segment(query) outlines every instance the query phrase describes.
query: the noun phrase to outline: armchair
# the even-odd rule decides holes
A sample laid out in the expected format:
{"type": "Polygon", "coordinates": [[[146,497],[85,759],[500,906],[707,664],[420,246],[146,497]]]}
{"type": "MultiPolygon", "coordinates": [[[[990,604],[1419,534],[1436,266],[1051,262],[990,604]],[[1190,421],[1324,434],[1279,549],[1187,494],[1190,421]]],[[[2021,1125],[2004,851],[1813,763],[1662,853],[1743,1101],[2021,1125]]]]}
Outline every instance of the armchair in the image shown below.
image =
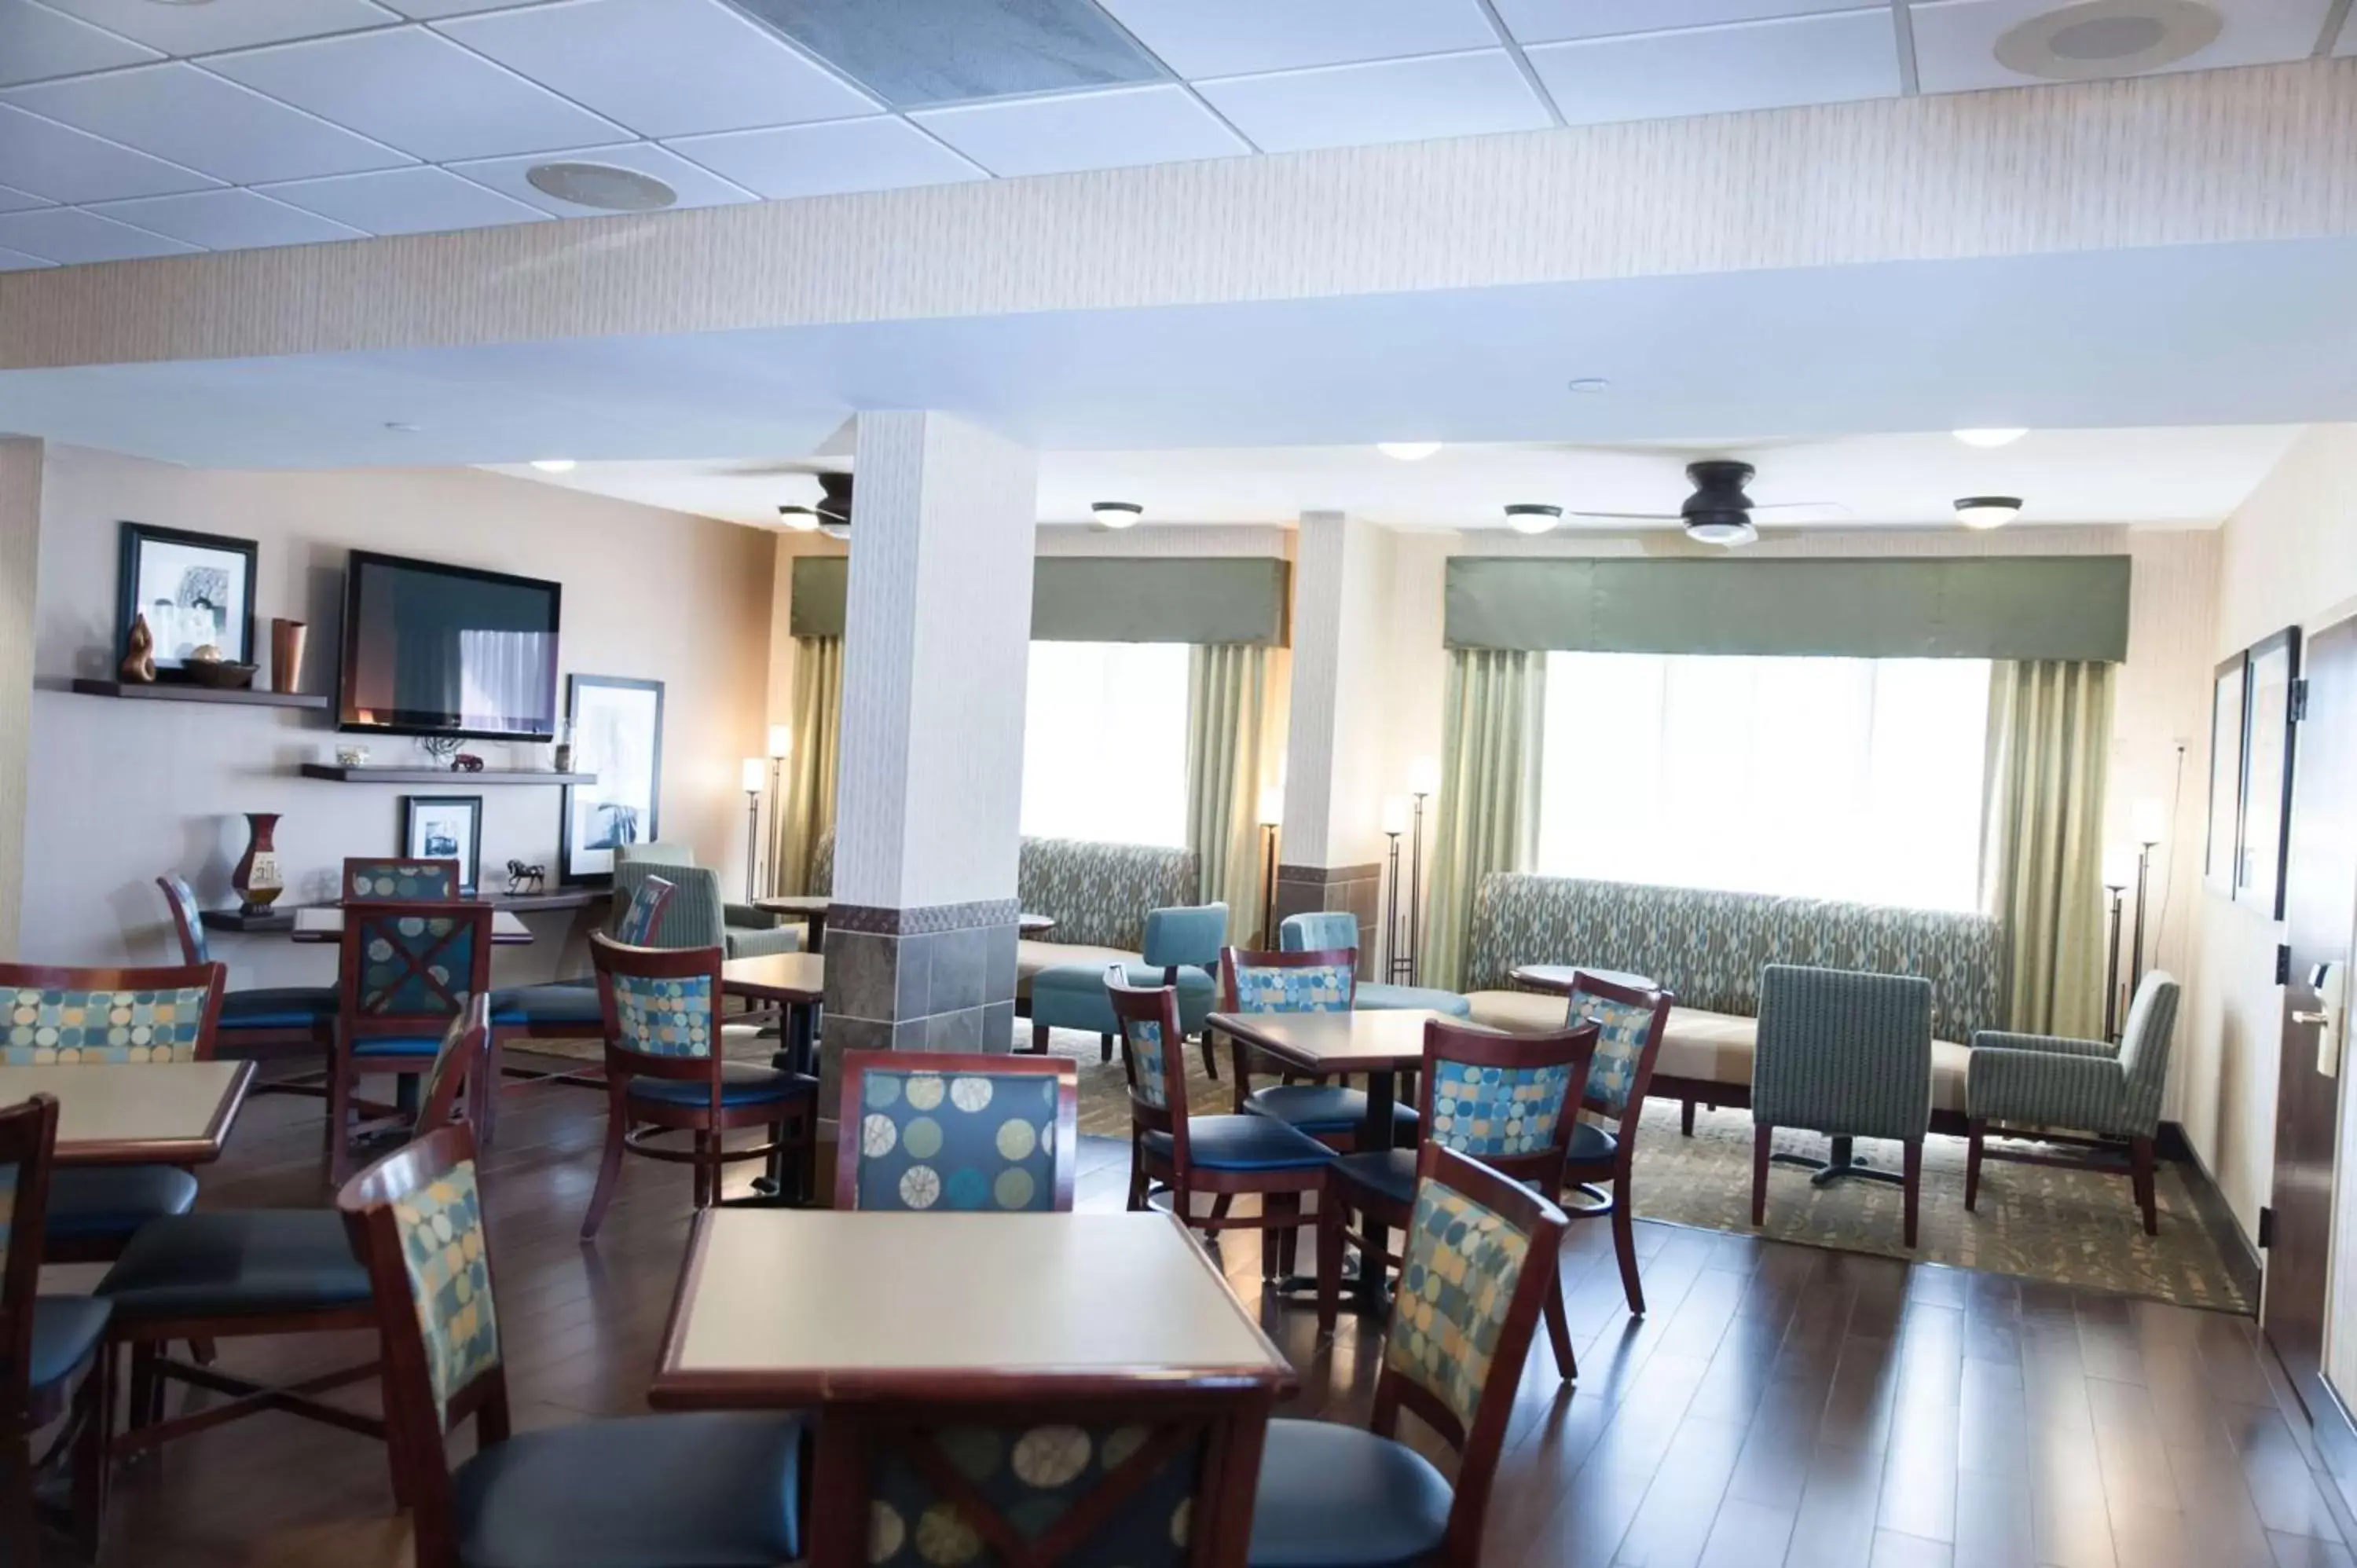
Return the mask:
{"type": "Polygon", "coordinates": [[[2151,971],[2138,985],[2117,1047],[2103,1042],[1989,1031],[1975,1033],[1967,1079],[1968,1148],[1964,1207],[1975,1208],[1985,1157],[2129,1175],[2147,1235],[2158,1234],[2154,1147],[2179,993],[2179,983],[2164,972],[2151,971]],[[2024,1138],[2077,1152],[2076,1155],[1988,1148],[1985,1141],[1990,1136],[2024,1138]],[[2088,1137],[2047,1129],[2078,1130],[2088,1137]]]}
{"type": "Polygon", "coordinates": [[[625,908],[648,873],[659,874],[678,886],[677,896],[665,914],[653,945],[670,948],[722,947],[728,960],[801,950],[799,929],[749,905],[725,900],[715,870],[697,867],[692,846],[673,841],[651,841],[617,849],[615,857],[614,887],[617,909],[625,908]]]}

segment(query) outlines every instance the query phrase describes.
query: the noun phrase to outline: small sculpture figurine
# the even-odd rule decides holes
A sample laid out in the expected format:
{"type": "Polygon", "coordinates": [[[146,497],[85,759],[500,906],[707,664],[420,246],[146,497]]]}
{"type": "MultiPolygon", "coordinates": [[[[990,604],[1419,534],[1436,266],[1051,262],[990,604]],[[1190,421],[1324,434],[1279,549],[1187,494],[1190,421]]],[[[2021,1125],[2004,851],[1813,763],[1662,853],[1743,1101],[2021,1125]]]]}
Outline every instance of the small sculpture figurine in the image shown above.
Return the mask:
{"type": "Polygon", "coordinates": [[[144,614],[135,616],[128,635],[126,650],[120,665],[120,676],[124,682],[143,684],[154,683],[156,677],[153,635],[144,614]]]}
{"type": "Polygon", "coordinates": [[[454,772],[481,773],[485,765],[481,757],[473,754],[460,753],[454,757],[451,766],[454,772]]]}
{"type": "Polygon", "coordinates": [[[545,871],[544,866],[528,864],[517,859],[511,859],[507,864],[508,879],[506,890],[510,897],[541,893],[544,887],[545,871]]]}

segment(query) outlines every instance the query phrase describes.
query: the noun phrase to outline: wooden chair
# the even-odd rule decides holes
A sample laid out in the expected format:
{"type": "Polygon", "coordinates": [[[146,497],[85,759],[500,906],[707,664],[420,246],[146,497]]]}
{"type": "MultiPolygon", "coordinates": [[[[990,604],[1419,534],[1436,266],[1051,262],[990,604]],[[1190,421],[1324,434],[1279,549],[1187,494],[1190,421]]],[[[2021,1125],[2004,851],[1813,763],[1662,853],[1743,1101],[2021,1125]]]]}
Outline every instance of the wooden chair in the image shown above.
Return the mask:
{"type": "Polygon", "coordinates": [[[582,1226],[583,1240],[594,1238],[609,1206],[624,1152],[692,1166],[695,1208],[718,1204],[726,1164],[789,1155],[802,1196],[813,1190],[818,1084],[816,1079],[763,1065],[725,1059],[722,1047],[722,948],[672,950],[624,946],[598,932],[590,939],[603,1014],[608,1102],[607,1140],[597,1184],[582,1226]],[[723,1140],[728,1132],[749,1127],[769,1128],[771,1140],[757,1146],[727,1148],[723,1140]],[[687,1148],[659,1146],[649,1140],[679,1130],[693,1134],[687,1148]]]}
{"type": "MultiPolygon", "coordinates": [[[[354,899],[345,902],[339,955],[339,1016],[328,1085],[327,1161],[330,1180],[340,1182],[349,1166],[354,1112],[405,1127],[412,1118],[396,1106],[357,1100],[357,1082],[361,1074],[390,1074],[399,1080],[429,1072],[451,1022],[466,1012],[471,998],[489,995],[493,908],[478,901],[407,899],[394,902],[354,899]]],[[[388,875],[347,875],[354,885],[381,886],[388,875]]],[[[456,885],[455,863],[423,862],[423,866],[449,866],[448,881],[456,885]]]]}
{"type": "MultiPolygon", "coordinates": [[[[323,1071],[320,1080],[257,1080],[253,1092],[325,1095],[324,1071],[331,1058],[339,1005],[339,988],[331,986],[253,988],[225,992],[216,1038],[217,1054],[233,1058],[266,1062],[307,1058],[323,1071]]],[[[156,878],[170,913],[184,963],[191,967],[213,962],[200,909],[189,884],[176,873],[156,878]]]]}
{"type": "MultiPolygon", "coordinates": [[[[264,1410],[281,1410],[366,1435],[382,1436],[382,1422],[316,1397],[378,1374],[375,1359],[274,1387],[210,1366],[167,1359],[163,1350],[172,1341],[366,1331],[376,1323],[366,1279],[333,1208],[206,1210],[157,1220],[140,1230],[100,1283],[95,1296],[112,1307],[108,1344],[130,1347],[128,1420],[114,1451],[128,1455],[264,1410]],[[167,1384],[175,1381],[230,1396],[225,1402],[168,1420],[163,1414],[167,1384]]],[[[424,1065],[424,1086],[413,1138],[473,1113],[486,1094],[489,1042],[488,997],[479,992],[447,1032],[433,1061],[424,1065]]]]}
{"type": "Polygon", "coordinates": [[[1559,1293],[1558,1255],[1567,1217],[1529,1187],[1436,1143],[1421,1151],[1397,1314],[1384,1346],[1368,1430],[1297,1419],[1271,1422],[1262,1459],[1248,1562],[1252,1568],[1366,1568],[1414,1563],[1477,1568],[1490,1493],[1526,1356],[1544,1303],[1559,1293]],[[1455,1485],[1394,1436],[1403,1408],[1418,1417],[1458,1454],[1455,1485]]]}
{"type": "Polygon", "coordinates": [[[46,1211],[54,1164],[58,1101],[38,1095],[0,1112],[0,1396],[5,1396],[5,1537],[11,1560],[28,1568],[42,1562],[35,1487],[41,1469],[59,1454],[71,1455],[72,1520],[77,1544],[85,1558],[97,1552],[105,1495],[107,1424],[113,1404],[102,1340],[110,1312],[106,1302],[85,1296],[40,1296],[46,1211]],[[64,1415],[70,1417],[46,1455],[36,1455],[32,1439],[64,1415]]]}
{"type": "MultiPolygon", "coordinates": [[[[0,996],[9,999],[0,1018],[0,1059],[13,1065],[129,1063],[209,1059],[214,1053],[226,972],[220,964],[209,962],[165,968],[72,968],[0,964],[0,996]]],[[[198,1195],[198,1179],[187,1169],[162,1164],[59,1167],[49,1179],[42,1260],[53,1263],[104,1262],[114,1259],[135,1232],[152,1219],[188,1212],[198,1195]]]]}
{"type": "Polygon", "coordinates": [[[1105,986],[1126,1047],[1125,1062],[1133,1113],[1131,1210],[1146,1208],[1157,1184],[1168,1193],[1176,1214],[1191,1228],[1210,1233],[1244,1228],[1263,1231],[1263,1273],[1268,1280],[1291,1272],[1301,1225],[1301,1196],[1324,1190],[1334,1152],[1317,1139],[1272,1117],[1247,1113],[1198,1118],[1189,1114],[1181,1029],[1175,987],[1142,988],[1127,985],[1118,967],[1108,971],[1105,986]],[[1260,1197],[1259,1212],[1238,1217],[1228,1212],[1232,1197],[1245,1193],[1260,1197]],[[1193,1197],[1210,1194],[1215,1202],[1209,1217],[1193,1213],[1193,1197]]]}
{"type": "Polygon", "coordinates": [[[447,902],[460,898],[462,883],[459,863],[456,859],[395,856],[351,856],[343,860],[339,902],[388,903],[400,902],[447,902]]]}
{"type": "Polygon", "coordinates": [[[669,1568],[675,1564],[775,1564],[800,1557],[802,1423],[792,1416],[728,1413],[649,1416],[590,1422],[512,1434],[495,1305],[495,1284],[469,1128],[439,1128],[355,1176],[337,1197],[349,1246],[371,1283],[371,1310],[384,1349],[383,1394],[397,1492],[411,1511],[417,1568],[669,1568]],[[445,1454],[447,1434],[472,1418],[477,1452],[453,1473],[445,1454]]]}
{"type": "Polygon", "coordinates": [[[838,1209],[1068,1211],[1072,1208],[1077,1150],[1077,1064],[1067,1058],[855,1050],[843,1055],[834,1206],[838,1209]]]}
{"type": "MultiPolygon", "coordinates": [[[[1349,1012],[1355,1000],[1357,952],[1355,949],[1264,952],[1225,948],[1220,957],[1220,1010],[1232,1013],[1349,1012]]],[[[1273,1117],[1340,1151],[1354,1148],[1367,1112],[1366,1093],[1343,1082],[1322,1083],[1301,1081],[1298,1074],[1287,1073],[1281,1083],[1254,1090],[1249,1079],[1254,1054],[1243,1041],[1231,1039],[1234,1110],[1273,1117]]],[[[1403,1105],[1396,1112],[1394,1139],[1413,1142],[1414,1111],[1403,1105]]]]}
{"type": "MultiPolygon", "coordinates": [[[[604,1037],[604,1017],[595,973],[576,979],[492,991],[491,997],[493,1079],[506,1087],[509,1071],[504,1059],[504,1047],[514,1040],[540,1038],[578,1039],[604,1037]]],[[[651,946],[677,885],[658,876],[647,875],[638,881],[629,899],[615,916],[610,934],[620,943],[636,947],[651,946]]],[[[552,1073],[520,1069],[518,1088],[550,1080],[586,1087],[605,1087],[602,1069],[568,1068],[552,1073]]]]}
{"type": "Polygon", "coordinates": [[[1596,1025],[1599,1035],[1580,1100],[1580,1110],[1617,1122],[1612,1131],[1586,1120],[1576,1122],[1564,1176],[1566,1188],[1577,1189],[1588,1201],[1566,1208],[1574,1219],[1610,1218],[1617,1258],[1630,1312],[1641,1317],[1646,1310],[1634,1245],[1631,1190],[1634,1152],[1645,1102],[1674,996],[1667,990],[1631,988],[1584,972],[1575,973],[1566,1022],[1596,1025]]]}
{"type": "MultiPolygon", "coordinates": [[[[1437,1018],[1426,1022],[1421,1078],[1422,1122],[1431,1143],[1550,1197],[1560,1188],[1568,1154],[1576,1143],[1577,1090],[1590,1076],[1600,1031],[1593,1022],[1547,1035],[1511,1035],[1437,1018]]],[[[1318,1218],[1318,1327],[1331,1333],[1337,1318],[1342,1251],[1346,1242],[1359,1251],[1362,1269],[1381,1269],[1389,1259],[1381,1230],[1410,1230],[1423,1165],[1413,1147],[1348,1154],[1336,1161],[1318,1218]]],[[[1577,1374],[1559,1283],[1546,1294],[1544,1308],[1557,1369],[1566,1380],[1577,1374]]]]}

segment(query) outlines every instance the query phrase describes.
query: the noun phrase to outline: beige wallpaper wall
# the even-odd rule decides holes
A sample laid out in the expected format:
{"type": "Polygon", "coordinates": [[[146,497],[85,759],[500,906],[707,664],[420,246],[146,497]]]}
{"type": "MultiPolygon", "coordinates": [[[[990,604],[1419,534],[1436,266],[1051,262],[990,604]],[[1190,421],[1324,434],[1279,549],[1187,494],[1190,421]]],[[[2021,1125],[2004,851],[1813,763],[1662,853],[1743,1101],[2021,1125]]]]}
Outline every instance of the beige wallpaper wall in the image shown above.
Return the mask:
{"type": "Polygon", "coordinates": [[[18,890],[22,880],[26,822],[26,794],[30,761],[29,728],[34,646],[34,614],[39,546],[43,444],[34,439],[0,438],[0,960],[18,956],[18,890]]]}
{"type": "MultiPolygon", "coordinates": [[[[468,471],[224,472],[187,470],[88,450],[51,446],[44,473],[36,666],[44,688],[111,664],[118,522],[132,520],[259,540],[258,615],[305,617],[313,626],[305,689],[327,692],[333,678],[343,557],[354,546],[559,579],[565,585],[563,671],[659,679],[666,682],[662,834],[690,842],[729,886],[743,875],[744,811],[737,760],[762,748],[773,546],[760,532],[468,471]]],[[[282,811],[278,844],[294,897],[325,896],[342,855],[397,849],[401,787],[301,779],[299,762],[323,759],[338,737],[324,717],[271,709],[102,700],[43,688],[33,694],[23,902],[26,956],[38,961],[99,962],[161,957],[169,937],[152,877],[169,868],[188,875],[207,904],[230,903],[229,871],[244,845],[246,811],[282,811]]],[[[485,874],[512,856],[555,865],[559,794],[553,787],[483,787],[485,874]]],[[[231,937],[219,948],[237,983],[327,983],[332,977],[332,950],[262,937],[231,937]]],[[[503,979],[537,979],[560,963],[570,920],[550,915],[532,920],[542,940],[499,955],[503,979]]],[[[392,764],[415,755],[410,742],[371,736],[372,761],[392,764]]],[[[544,749],[518,747],[514,763],[545,765],[544,749]]],[[[478,747],[498,767],[508,748],[486,743],[478,747]]],[[[457,778],[445,793],[477,793],[457,778]]]]}

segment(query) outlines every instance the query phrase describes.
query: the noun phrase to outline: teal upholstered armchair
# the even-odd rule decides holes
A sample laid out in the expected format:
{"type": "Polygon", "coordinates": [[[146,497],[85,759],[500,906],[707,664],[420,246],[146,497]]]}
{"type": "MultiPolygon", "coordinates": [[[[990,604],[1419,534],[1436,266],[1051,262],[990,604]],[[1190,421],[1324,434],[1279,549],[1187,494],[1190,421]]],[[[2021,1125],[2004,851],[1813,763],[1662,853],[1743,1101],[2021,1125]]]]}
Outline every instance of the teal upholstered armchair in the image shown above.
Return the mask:
{"type": "MultiPolygon", "coordinates": [[[[1190,1036],[1199,1033],[1212,1006],[1215,988],[1210,970],[1218,963],[1229,916],[1225,903],[1153,908],[1145,916],[1141,961],[1125,967],[1129,983],[1138,987],[1176,986],[1182,1031],[1190,1036]]],[[[1106,967],[1097,963],[1069,963],[1044,969],[1032,978],[1029,1016],[1034,1027],[1034,1049],[1045,1052],[1048,1029],[1060,1027],[1099,1034],[1103,1059],[1111,1058],[1112,1037],[1119,1030],[1105,986],[1106,967]]]]}
{"type": "Polygon", "coordinates": [[[798,951],[802,941],[799,929],[748,906],[725,901],[715,870],[696,866],[691,847],[662,840],[623,847],[615,854],[614,891],[618,908],[626,908],[646,876],[655,874],[674,884],[677,891],[664,909],[650,945],[671,949],[721,947],[729,959],[798,951]]]}
{"type": "MultiPolygon", "coordinates": [[[[2040,1143],[2077,1148],[2095,1157],[2069,1163],[2130,1176],[2147,1234],[2158,1232],[2154,1154],[2180,987],[2166,972],[2147,972],[2134,997],[2119,1044],[1991,1031],[1975,1033],[1967,1079],[1968,1145],[1966,1208],[1975,1207],[1983,1158],[2020,1159],[2029,1155],[1985,1147],[1988,1135],[2009,1136],[2008,1127],[2040,1129],[2032,1135],[2040,1143]],[[2078,1131],[2093,1136],[2071,1138],[2051,1129],[2078,1131]],[[2115,1157],[2126,1144],[2126,1164],[2115,1157]]],[[[2066,1163],[2040,1154],[2040,1162],[2066,1163]]]]}

